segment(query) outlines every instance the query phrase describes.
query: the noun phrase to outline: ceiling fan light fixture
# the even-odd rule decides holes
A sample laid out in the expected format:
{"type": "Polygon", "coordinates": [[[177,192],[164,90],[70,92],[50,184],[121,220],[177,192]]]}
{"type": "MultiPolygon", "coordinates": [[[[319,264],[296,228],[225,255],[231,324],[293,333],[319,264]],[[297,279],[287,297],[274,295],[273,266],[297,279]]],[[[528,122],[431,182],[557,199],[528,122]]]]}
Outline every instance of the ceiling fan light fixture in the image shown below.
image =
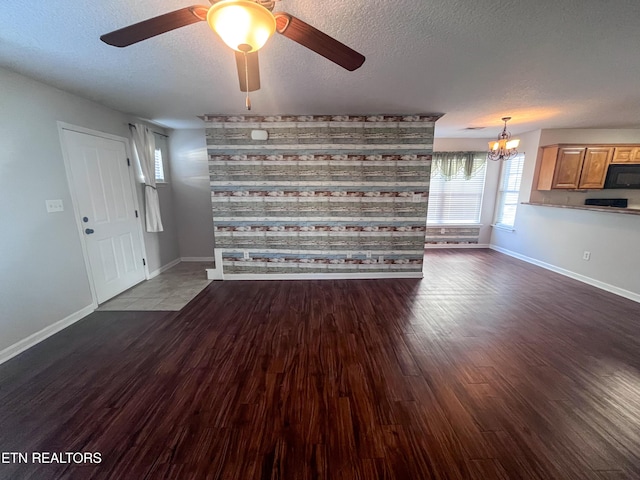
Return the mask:
{"type": "Polygon", "coordinates": [[[509,160],[515,157],[518,153],[517,148],[519,145],[520,139],[511,139],[511,135],[507,130],[506,123],[512,117],[503,117],[504,126],[503,130],[499,136],[497,141],[489,141],[489,150],[486,157],[490,160],[509,160]]]}
{"type": "Polygon", "coordinates": [[[251,0],[222,0],[212,5],[207,14],[207,21],[210,26],[229,47],[237,51],[248,53],[254,52],[262,48],[270,37],[275,32],[276,20],[272,13],[265,7],[251,0]]]}

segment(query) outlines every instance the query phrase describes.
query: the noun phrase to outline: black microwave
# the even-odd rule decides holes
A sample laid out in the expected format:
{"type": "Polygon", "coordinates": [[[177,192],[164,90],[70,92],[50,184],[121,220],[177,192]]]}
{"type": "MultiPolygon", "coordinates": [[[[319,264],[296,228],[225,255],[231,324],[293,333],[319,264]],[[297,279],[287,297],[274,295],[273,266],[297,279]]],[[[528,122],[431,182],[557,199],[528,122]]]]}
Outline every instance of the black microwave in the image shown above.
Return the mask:
{"type": "Polygon", "coordinates": [[[608,168],[604,186],[605,189],[640,189],[640,164],[611,164],[608,168]]]}

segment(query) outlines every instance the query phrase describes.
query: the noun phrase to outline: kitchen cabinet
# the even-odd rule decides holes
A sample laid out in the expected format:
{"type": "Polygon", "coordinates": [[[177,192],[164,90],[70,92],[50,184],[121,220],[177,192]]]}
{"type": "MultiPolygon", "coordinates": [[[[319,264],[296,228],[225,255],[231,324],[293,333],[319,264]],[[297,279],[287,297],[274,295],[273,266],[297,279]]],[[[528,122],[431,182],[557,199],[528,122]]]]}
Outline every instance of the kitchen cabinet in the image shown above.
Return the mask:
{"type": "Polygon", "coordinates": [[[633,145],[629,146],[618,146],[614,148],[614,153],[613,158],[611,163],[640,163],[640,146],[633,145]]]}
{"type": "Polygon", "coordinates": [[[583,165],[578,188],[587,189],[600,189],[604,186],[607,170],[613,156],[613,148],[609,147],[591,147],[586,149],[583,165]]]}
{"type": "Polygon", "coordinates": [[[607,169],[612,160],[614,153],[614,146],[599,146],[554,145],[542,147],[541,162],[538,179],[538,190],[565,189],[601,189],[604,185],[607,169]]]}

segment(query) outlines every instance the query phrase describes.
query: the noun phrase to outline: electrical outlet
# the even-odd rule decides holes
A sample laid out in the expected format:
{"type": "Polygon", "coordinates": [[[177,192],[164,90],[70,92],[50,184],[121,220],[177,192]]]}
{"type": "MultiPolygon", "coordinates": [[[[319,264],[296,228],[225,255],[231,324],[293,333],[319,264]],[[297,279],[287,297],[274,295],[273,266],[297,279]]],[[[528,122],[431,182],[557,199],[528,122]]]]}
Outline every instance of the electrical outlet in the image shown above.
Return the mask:
{"type": "Polygon", "coordinates": [[[371,251],[367,251],[366,253],[366,257],[367,259],[371,259],[372,253],[371,255],[371,251]]]}
{"type": "Polygon", "coordinates": [[[418,203],[422,201],[422,195],[420,194],[416,194],[414,193],[412,197],[412,202],[414,203],[418,203]]]}
{"type": "Polygon", "coordinates": [[[445,234],[446,232],[445,228],[441,228],[440,230],[440,234],[445,234]]]}
{"type": "Polygon", "coordinates": [[[246,249],[244,252],[243,250],[243,259],[248,260],[249,258],[249,253],[246,249]]]}
{"type": "Polygon", "coordinates": [[[384,261],[384,256],[382,255],[381,254],[378,258],[378,263],[383,263],[384,261]]]}
{"type": "Polygon", "coordinates": [[[587,261],[591,260],[590,259],[591,252],[587,251],[584,251],[583,254],[583,260],[587,261]]]}
{"type": "Polygon", "coordinates": [[[346,254],[346,258],[348,259],[352,259],[352,253],[350,252],[346,254]]]}
{"type": "Polygon", "coordinates": [[[47,200],[45,201],[46,205],[46,208],[48,213],[59,212],[64,211],[63,201],[60,199],[57,199],[53,200],[47,200]]]}

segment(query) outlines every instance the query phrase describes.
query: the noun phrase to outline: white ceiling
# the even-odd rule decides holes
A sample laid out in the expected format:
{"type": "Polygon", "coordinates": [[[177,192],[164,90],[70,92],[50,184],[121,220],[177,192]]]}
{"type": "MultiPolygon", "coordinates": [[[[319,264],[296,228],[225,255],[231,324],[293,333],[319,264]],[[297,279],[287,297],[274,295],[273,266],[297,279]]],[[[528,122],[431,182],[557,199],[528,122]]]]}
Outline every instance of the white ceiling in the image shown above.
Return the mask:
{"type": "MultiPolygon", "coordinates": [[[[511,114],[510,131],[515,134],[540,128],[640,127],[640,3],[636,0],[324,0],[320,1],[284,0],[276,4],[276,11],[287,11],[361,52],[368,59],[360,69],[350,73],[278,34],[260,51],[261,90],[252,93],[253,114],[445,113],[436,125],[436,137],[496,137],[500,130],[502,116],[511,114]],[[482,130],[468,131],[466,127],[488,127],[482,130]]],[[[239,91],[234,57],[203,21],[123,49],[107,46],[98,39],[101,34],[191,4],[190,0],[104,0],[95,3],[84,0],[36,1],[4,0],[0,3],[0,65],[111,107],[174,128],[200,127],[199,115],[207,113],[242,114],[245,95],[239,91]]]]}

